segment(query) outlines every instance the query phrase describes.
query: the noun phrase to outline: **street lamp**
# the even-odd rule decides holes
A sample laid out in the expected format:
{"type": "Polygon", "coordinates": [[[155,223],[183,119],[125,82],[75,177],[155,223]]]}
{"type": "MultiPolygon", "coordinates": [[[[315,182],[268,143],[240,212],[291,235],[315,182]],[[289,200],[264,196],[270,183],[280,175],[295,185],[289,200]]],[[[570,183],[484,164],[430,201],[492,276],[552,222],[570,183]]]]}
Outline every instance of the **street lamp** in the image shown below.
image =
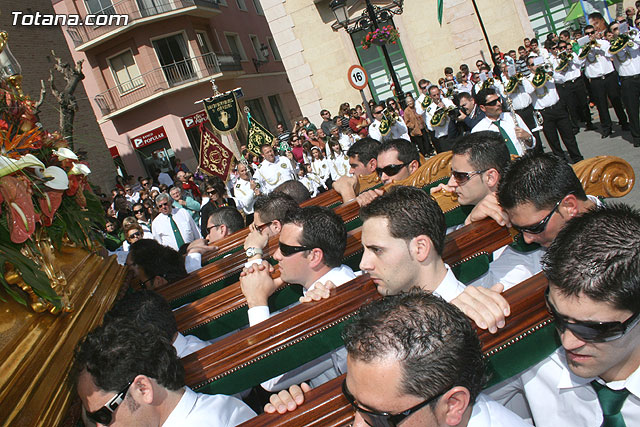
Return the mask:
{"type": "Polygon", "coordinates": [[[260,45],[259,51],[263,59],[257,58],[253,58],[253,62],[257,72],[259,71],[259,67],[264,64],[268,63],[269,49],[264,43],[260,45]]]}
{"type": "MultiPolygon", "coordinates": [[[[347,0],[332,0],[329,6],[334,14],[337,22],[332,25],[332,30],[337,31],[343,27],[349,34],[359,31],[368,31],[380,28],[379,23],[389,21],[395,15],[400,15],[403,11],[403,4],[404,0],[394,0],[388,5],[383,7],[371,5],[370,0],[365,0],[366,8],[359,17],[353,18],[349,18],[347,4],[347,0]]],[[[398,78],[393,67],[386,45],[382,44],[381,47],[399,102],[403,108],[407,106],[404,94],[398,78]]]]}

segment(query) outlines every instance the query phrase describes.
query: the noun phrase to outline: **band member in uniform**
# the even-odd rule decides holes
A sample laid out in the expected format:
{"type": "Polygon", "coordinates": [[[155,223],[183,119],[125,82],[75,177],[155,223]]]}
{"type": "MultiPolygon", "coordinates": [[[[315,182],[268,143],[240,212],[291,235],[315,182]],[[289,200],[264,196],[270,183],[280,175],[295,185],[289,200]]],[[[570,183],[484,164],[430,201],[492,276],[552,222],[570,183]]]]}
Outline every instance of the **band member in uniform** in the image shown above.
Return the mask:
{"type": "Polygon", "coordinates": [[[453,137],[451,129],[455,129],[455,124],[450,118],[448,112],[455,110],[455,105],[450,99],[443,97],[440,88],[432,85],[429,89],[429,95],[432,101],[426,111],[426,121],[427,127],[433,134],[432,143],[437,152],[446,151],[450,149],[450,144],[449,140],[453,137]]]}
{"type": "Polygon", "coordinates": [[[295,179],[296,174],[289,160],[286,156],[276,156],[273,149],[270,145],[266,144],[260,147],[260,151],[264,159],[260,164],[256,172],[255,177],[260,184],[260,189],[263,194],[268,194],[272,191],[279,185],[289,180],[295,179]]]}
{"type": "Polygon", "coordinates": [[[521,73],[519,72],[509,77],[504,75],[502,77],[505,89],[505,102],[510,102],[513,110],[524,122],[531,132],[537,142],[533,151],[543,153],[542,140],[538,131],[533,130],[539,127],[534,114],[533,102],[532,95],[535,89],[529,80],[521,73]]]}

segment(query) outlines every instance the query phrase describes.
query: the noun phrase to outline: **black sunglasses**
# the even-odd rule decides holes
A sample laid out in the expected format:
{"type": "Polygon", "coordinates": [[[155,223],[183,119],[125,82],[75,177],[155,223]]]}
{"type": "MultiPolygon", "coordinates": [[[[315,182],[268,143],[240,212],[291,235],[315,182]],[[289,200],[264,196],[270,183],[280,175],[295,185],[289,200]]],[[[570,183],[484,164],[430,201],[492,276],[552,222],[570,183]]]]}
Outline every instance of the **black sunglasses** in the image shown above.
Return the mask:
{"type": "Polygon", "coordinates": [[[536,224],[529,226],[520,226],[512,224],[513,228],[520,232],[525,232],[531,234],[539,234],[543,232],[546,228],[547,224],[552,216],[556,211],[561,203],[564,199],[564,197],[558,201],[554,207],[546,217],[536,224]]]}
{"type": "Polygon", "coordinates": [[[128,235],[128,237],[129,239],[134,238],[142,238],[142,233],[139,232],[139,231],[128,235]]]}
{"type": "Polygon", "coordinates": [[[144,210],[142,209],[138,209],[140,210],[133,210],[133,213],[136,214],[142,213],[144,210]]]}
{"type": "Polygon", "coordinates": [[[439,398],[443,394],[439,394],[398,414],[391,414],[383,412],[377,412],[364,409],[358,405],[353,395],[349,391],[346,384],[346,380],[344,380],[342,384],[342,392],[351,405],[362,417],[367,424],[373,427],[395,427],[407,418],[430,403],[439,398]]]}
{"type": "Polygon", "coordinates": [[[616,321],[612,322],[576,321],[569,322],[568,318],[558,313],[556,309],[549,300],[549,286],[545,291],[545,299],[548,311],[553,317],[555,321],[555,326],[559,333],[563,333],[568,329],[579,339],[586,342],[609,342],[620,338],[637,325],[640,320],[640,313],[636,313],[623,322],[616,321]]]}
{"type": "Polygon", "coordinates": [[[372,114],[382,114],[383,110],[378,110],[380,111],[373,111],[372,114]]]}
{"type": "Polygon", "coordinates": [[[215,224],[217,225],[213,225],[206,228],[207,232],[208,235],[211,231],[211,229],[218,227],[223,224],[215,224]]]}
{"type": "Polygon", "coordinates": [[[585,32],[583,33],[587,36],[591,35],[595,33],[595,31],[588,31],[590,32],[585,32]]]}
{"type": "Polygon", "coordinates": [[[255,226],[256,230],[260,232],[260,233],[266,228],[270,226],[273,222],[274,221],[270,221],[268,222],[258,226],[255,226]]]}
{"type": "Polygon", "coordinates": [[[493,106],[497,105],[498,102],[502,102],[501,101],[499,97],[491,101],[489,101],[484,103],[485,106],[493,106]]]}
{"type": "Polygon", "coordinates": [[[314,249],[312,247],[302,246],[293,246],[285,244],[281,242],[279,242],[279,248],[281,253],[284,257],[288,257],[294,255],[295,253],[307,251],[314,249]]]}
{"type": "Polygon", "coordinates": [[[404,163],[395,165],[390,165],[380,168],[376,168],[376,171],[379,177],[381,177],[383,173],[387,176],[391,177],[397,175],[400,171],[403,168],[409,165],[409,163],[404,163]]]}
{"type": "Polygon", "coordinates": [[[86,412],[87,417],[92,421],[97,424],[107,425],[111,424],[112,420],[113,414],[121,403],[123,402],[126,395],[133,382],[134,381],[130,381],[122,391],[117,394],[108,402],[104,406],[98,410],[93,412],[86,412]]]}
{"type": "Polygon", "coordinates": [[[462,185],[469,181],[473,176],[478,175],[483,173],[487,170],[486,169],[484,170],[472,171],[468,172],[464,172],[456,171],[452,170],[451,176],[454,178],[458,185],[462,185]]]}

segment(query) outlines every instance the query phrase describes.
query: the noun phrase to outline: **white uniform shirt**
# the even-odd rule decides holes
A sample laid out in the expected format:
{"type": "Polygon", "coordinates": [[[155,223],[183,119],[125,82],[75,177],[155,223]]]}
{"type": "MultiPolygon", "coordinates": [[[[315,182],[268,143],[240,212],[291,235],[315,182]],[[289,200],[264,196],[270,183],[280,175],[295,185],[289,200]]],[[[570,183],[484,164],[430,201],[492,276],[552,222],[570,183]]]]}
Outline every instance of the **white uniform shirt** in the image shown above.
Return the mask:
{"type": "Polygon", "coordinates": [[[178,333],[177,337],[174,342],[173,345],[177,352],[178,357],[182,358],[203,348],[207,347],[210,343],[199,338],[193,335],[189,335],[185,336],[180,333],[178,333]]]}
{"type": "Polygon", "coordinates": [[[323,182],[313,173],[309,172],[304,176],[298,179],[307,189],[312,197],[315,197],[318,193],[320,187],[326,188],[323,182]]]}
{"type": "Polygon", "coordinates": [[[368,131],[370,137],[379,141],[382,142],[394,139],[402,138],[408,140],[410,140],[407,127],[402,118],[399,117],[397,121],[392,124],[390,130],[387,135],[383,137],[379,129],[381,122],[377,119],[369,126],[368,131]]]}
{"type": "MultiPolygon", "coordinates": [[[[189,243],[197,239],[201,238],[199,228],[188,211],[182,208],[172,208],[172,216],[176,224],[185,243],[189,243]]],[[[152,230],[153,238],[161,244],[172,248],[176,250],[179,250],[168,215],[159,213],[152,223],[152,230]]]]}
{"type": "Polygon", "coordinates": [[[316,159],[312,161],[311,166],[312,172],[324,183],[331,175],[331,161],[327,158],[322,159],[316,159]]]}
{"type": "Polygon", "coordinates": [[[578,58],[577,54],[572,52],[570,61],[566,68],[562,71],[557,71],[556,68],[560,63],[560,58],[553,56],[550,57],[550,62],[552,63],[554,71],[554,78],[557,83],[563,83],[573,81],[581,76],[581,65],[582,61],[578,58]]]}
{"type": "Polygon", "coordinates": [[[466,427],[531,427],[531,424],[527,423],[520,417],[513,412],[493,400],[482,392],[477,396],[475,404],[473,406],[471,417],[466,427]]]}
{"type": "MultiPolygon", "coordinates": [[[[559,101],[559,97],[554,83],[553,78],[549,77],[547,83],[543,86],[539,88],[534,87],[534,91],[532,97],[534,105],[534,109],[539,110],[555,105],[559,101]]],[[[530,81],[534,76],[533,72],[529,77],[530,81]]]]}
{"type": "Polygon", "coordinates": [[[606,56],[612,59],[615,67],[621,77],[632,76],[640,74],[640,45],[636,39],[632,47],[626,46],[616,54],[611,54],[607,49],[606,56]]]}
{"type": "Polygon", "coordinates": [[[344,154],[336,154],[334,159],[329,158],[331,166],[330,173],[331,173],[331,177],[334,182],[338,179],[343,176],[350,176],[349,172],[350,168],[348,155],[344,154]]]}
{"type": "MultiPolygon", "coordinates": [[[[535,89],[529,80],[525,77],[523,77],[514,92],[510,94],[504,94],[510,98],[514,109],[519,110],[523,109],[531,105],[533,101],[531,96],[535,89]]],[[[503,77],[505,80],[505,86],[508,81],[507,77],[503,77]]]]}
{"type": "Polygon", "coordinates": [[[422,103],[426,97],[430,96],[427,94],[420,94],[420,96],[416,99],[415,104],[415,109],[417,113],[417,114],[422,115],[422,116],[426,124],[426,110],[422,107],[422,103]]]}
{"type": "Polygon", "coordinates": [[[296,174],[288,158],[284,156],[276,156],[273,163],[263,160],[258,168],[254,177],[258,180],[262,194],[269,194],[279,185],[287,181],[295,179],[296,174]]]}
{"type": "MultiPolygon", "coordinates": [[[[527,400],[536,427],[599,427],[603,420],[602,411],[595,391],[590,383],[595,378],[582,378],[572,373],[568,367],[565,350],[561,347],[551,355],[522,373],[494,386],[487,390],[491,397],[503,404],[520,393],[527,400]]],[[[607,384],[611,389],[627,388],[630,392],[621,409],[621,414],[627,426],[640,426],[640,367],[625,380],[612,382],[607,384]]],[[[518,414],[526,418],[530,414],[518,414]]]]}
{"type": "Polygon", "coordinates": [[[185,390],[183,395],[177,405],[169,415],[161,427],[184,427],[188,426],[209,427],[229,427],[236,426],[256,416],[256,414],[245,403],[238,399],[230,396],[222,395],[212,395],[197,393],[185,386],[185,390]]]}
{"type": "Polygon", "coordinates": [[[614,67],[612,61],[605,56],[610,47],[610,43],[606,40],[598,40],[600,47],[593,46],[587,55],[582,61],[584,65],[585,76],[588,78],[595,78],[603,76],[614,71],[614,67]]]}
{"type": "Polygon", "coordinates": [[[253,205],[256,197],[254,191],[251,187],[251,182],[240,178],[238,178],[234,186],[234,199],[236,203],[236,207],[243,210],[246,215],[254,213],[253,205]]]}
{"type": "MultiPolygon", "coordinates": [[[[434,102],[426,109],[426,117],[425,122],[429,130],[435,132],[435,137],[438,138],[444,137],[448,135],[448,129],[450,118],[445,112],[445,117],[441,126],[435,127],[431,124],[431,120],[436,111],[437,111],[438,107],[434,102]]],[[[443,105],[444,103],[445,108],[449,108],[455,106],[452,101],[447,98],[441,97],[443,105]]]]}
{"type": "Polygon", "coordinates": [[[445,301],[449,302],[461,294],[465,290],[466,286],[458,280],[449,266],[445,264],[445,268],[448,270],[444,278],[433,292],[433,294],[439,296],[445,300],[445,301]]]}
{"type": "MultiPolygon", "coordinates": [[[[525,155],[526,149],[523,143],[519,143],[515,130],[516,125],[513,120],[510,113],[503,112],[500,116],[500,125],[505,131],[514,145],[517,151],[519,156],[525,155]]],[[[474,127],[471,132],[473,133],[488,130],[500,133],[500,129],[494,124],[492,119],[485,117],[479,122],[474,127]]],[[[531,136],[533,142],[531,147],[535,146],[535,139],[526,125],[520,116],[515,114],[517,125],[531,136]]]]}
{"type": "MultiPolygon", "coordinates": [[[[499,96],[503,97],[505,96],[505,92],[504,87],[502,83],[499,79],[495,78],[494,79],[494,83],[492,86],[497,92],[499,96]]],[[[484,82],[480,81],[475,84],[474,89],[475,93],[478,93],[482,88],[484,82]]]]}

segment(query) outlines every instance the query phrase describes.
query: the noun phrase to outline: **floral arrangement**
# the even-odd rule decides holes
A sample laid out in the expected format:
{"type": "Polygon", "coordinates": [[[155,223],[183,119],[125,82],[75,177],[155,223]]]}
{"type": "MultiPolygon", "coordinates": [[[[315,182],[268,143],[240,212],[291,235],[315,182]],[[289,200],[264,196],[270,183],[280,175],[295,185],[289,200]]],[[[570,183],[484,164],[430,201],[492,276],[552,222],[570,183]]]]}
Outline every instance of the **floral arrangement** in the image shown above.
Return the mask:
{"type": "Polygon", "coordinates": [[[376,44],[380,45],[385,44],[396,44],[399,39],[399,32],[392,25],[388,25],[370,32],[362,39],[361,45],[364,49],[368,49],[372,44],[376,44]]]}
{"type": "MultiPolygon", "coordinates": [[[[87,178],[90,170],[86,163],[81,162],[58,132],[50,133],[42,129],[36,121],[35,103],[27,97],[18,95],[10,86],[0,82],[0,282],[7,293],[17,301],[26,304],[24,296],[17,288],[10,286],[5,277],[5,272],[15,269],[37,296],[56,306],[61,304],[60,297],[52,288],[48,277],[30,255],[39,254],[34,235],[38,230],[37,236],[46,235],[57,249],[66,240],[88,248],[92,241],[100,238],[95,231],[104,224],[104,216],[99,199],[91,192],[87,178]]],[[[1,293],[0,300],[5,301],[1,293]]]]}

